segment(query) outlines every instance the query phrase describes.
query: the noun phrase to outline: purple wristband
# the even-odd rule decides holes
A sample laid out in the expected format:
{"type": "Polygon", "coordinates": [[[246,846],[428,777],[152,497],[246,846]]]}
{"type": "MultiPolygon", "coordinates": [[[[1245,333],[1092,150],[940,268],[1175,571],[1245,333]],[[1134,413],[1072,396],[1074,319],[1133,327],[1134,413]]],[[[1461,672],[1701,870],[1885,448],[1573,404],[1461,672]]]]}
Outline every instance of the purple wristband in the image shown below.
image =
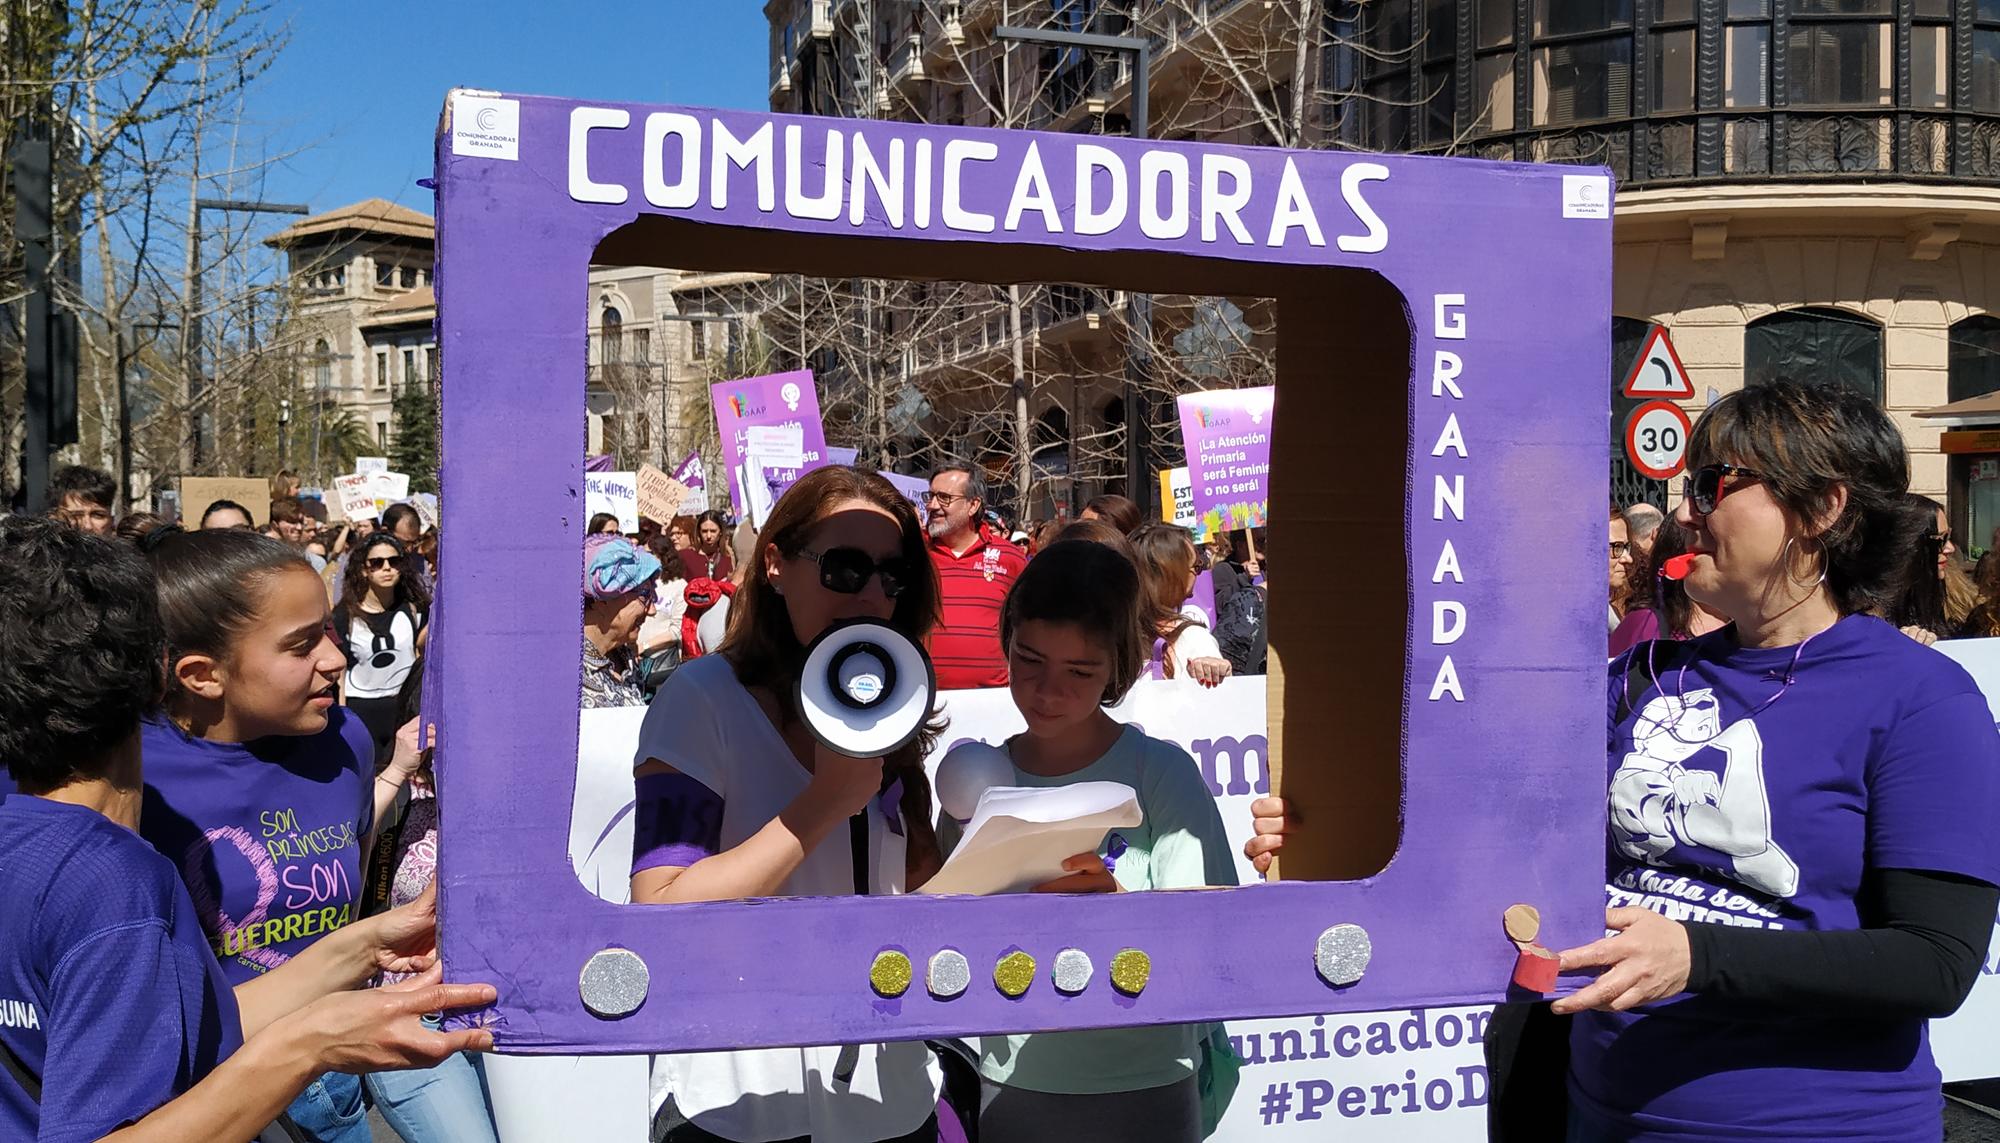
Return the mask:
{"type": "Polygon", "coordinates": [[[691,777],[677,772],[646,775],[637,779],[634,823],[632,872],[659,867],[685,868],[719,852],[723,799],[691,777]]]}

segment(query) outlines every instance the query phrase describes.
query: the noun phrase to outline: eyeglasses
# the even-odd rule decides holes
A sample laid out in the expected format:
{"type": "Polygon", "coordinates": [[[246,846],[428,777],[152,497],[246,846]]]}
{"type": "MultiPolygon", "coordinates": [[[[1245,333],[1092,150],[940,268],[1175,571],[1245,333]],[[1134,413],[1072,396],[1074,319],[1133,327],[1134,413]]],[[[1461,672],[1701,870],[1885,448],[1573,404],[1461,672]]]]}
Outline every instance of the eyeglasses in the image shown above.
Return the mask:
{"type": "Polygon", "coordinates": [[[937,503],[939,507],[949,507],[953,502],[969,498],[962,495],[935,491],[927,491],[922,494],[922,499],[927,505],[933,502],[937,503]]]}
{"type": "Polygon", "coordinates": [[[1952,537],[1950,532],[1925,533],[1924,539],[1933,547],[1941,548],[1951,542],[1952,537]]]}
{"type": "Polygon", "coordinates": [[[368,570],[380,570],[390,568],[400,568],[403,564],[403,557],[369,557],[365,559],[365,565],[368,570]]]}
{"type": "Polygon", "coordinates": [[[1609,545],[1610,551],[1610,556],[1614,558],[1626,554],[1629,550],[1630,545],[1628,541],[1611,541],[1609,545]]]}
{"type": "Polygon", "coordinates": [[[1761,473],[1729,464],[1710,464],[1693,470],[1683,482],[1682,493],[1696,516],[1707,516],[1713,512],[1727,491],[1723,480],[1729,477],[1751,480],[1762,479],[1761,473]]]}
{"type": "Polygon", "coordinates": [[[819,552],[801,550],[798,555],[819,564],[821,585],[829,590],[842,594],[859,594],[871,578],[879,575],[884,595],[893,599],[901,595],[911,577],[909,562],[900,557],[877,561],[859,549],[842,547],[819,552]]]}

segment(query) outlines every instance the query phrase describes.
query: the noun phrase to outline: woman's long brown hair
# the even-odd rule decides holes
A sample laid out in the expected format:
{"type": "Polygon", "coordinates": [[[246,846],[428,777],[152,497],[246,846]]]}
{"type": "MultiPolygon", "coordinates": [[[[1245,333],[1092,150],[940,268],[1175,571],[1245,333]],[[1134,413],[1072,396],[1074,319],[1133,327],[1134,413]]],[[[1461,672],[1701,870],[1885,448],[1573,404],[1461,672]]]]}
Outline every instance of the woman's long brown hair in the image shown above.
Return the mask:
{"type": "MultiPolygon", "coordinates": [[[[762,553],[769,544],[789,559],[809,545],[815,528],[841,504],[861,500],[893,516],[901,533],[900,555],[910,569],[887,624],[922,647],[938,622],[940,590],[923,529],[911,503],[882,477],[846,466],[826,466],[809,472],[783,493],[765,524],[730,607],[727,631],[719,651],[745,687],[760,686],[772,694],[782,718],[781,732],[800,719],[794,687],[803,667],[806,649],[796,638],[784,599],[770,582],[762,553]]],[[[930,789],[923,764],[947,723],[936,713],[914,741],[884,759],[884,790],[898,778],[902,780],[900,807],[914,869],[937,851],[930,789]]]]}
{"type": "MultiPolygon", "coordinates": [[[[1170,523],[1150,523],[1129,534],[1139,578],[1141,619],[1144,632],[1163,640],[1169,648],[1178,636],[1196,623],[1179,610],[1185,599],[1182,586],[1195,557],[1194,545],[1186,530],[1170,523]]],[[[1162,654],[1161,670],[1165,676],[1174,677],[1171,656],[1162,654]]]]}

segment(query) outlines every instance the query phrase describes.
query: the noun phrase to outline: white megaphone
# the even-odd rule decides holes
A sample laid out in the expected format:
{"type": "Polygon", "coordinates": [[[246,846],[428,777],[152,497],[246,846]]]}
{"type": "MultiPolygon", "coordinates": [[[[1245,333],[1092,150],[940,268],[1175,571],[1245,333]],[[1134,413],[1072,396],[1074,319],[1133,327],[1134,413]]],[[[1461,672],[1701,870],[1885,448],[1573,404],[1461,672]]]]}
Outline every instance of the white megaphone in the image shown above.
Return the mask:
{"type": "Polygon", "coordinates": [[[795,694],[802,717],[815,738],[832,751],[854,758],[873,758],[890,754],[915,739],[931,716],[936,690],[934,671],[927,654],[915,642],[880,622],[863,619],[834,624],[821,634],[808,649],[795,694]]]}
{"type": "Polygon", "coordinates": [[[1007,753],[980,740],[970,740],[953,747],[938,763],[934,780],[934,787],[942,810],[961,825],[967,824],[973,817],[981,797],[988,789],[1018,785],[1015,769],[1007,753]]]}

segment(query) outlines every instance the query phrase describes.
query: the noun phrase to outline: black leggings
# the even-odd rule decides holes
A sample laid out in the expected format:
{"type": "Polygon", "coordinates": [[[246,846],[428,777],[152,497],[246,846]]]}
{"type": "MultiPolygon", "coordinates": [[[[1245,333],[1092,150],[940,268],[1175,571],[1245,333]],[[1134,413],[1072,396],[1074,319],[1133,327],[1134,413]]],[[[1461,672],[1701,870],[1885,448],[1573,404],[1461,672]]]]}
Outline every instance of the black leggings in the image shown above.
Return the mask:
{"type": "Polygon", "coordinates": [[[375,764],[379,766],[392,756],[394,735],[397,729],[397,719],[401,704],[400,699],[394,696],[375,698],[349,697],[345,703],[368,729],[375,744],[375,764]]]}

